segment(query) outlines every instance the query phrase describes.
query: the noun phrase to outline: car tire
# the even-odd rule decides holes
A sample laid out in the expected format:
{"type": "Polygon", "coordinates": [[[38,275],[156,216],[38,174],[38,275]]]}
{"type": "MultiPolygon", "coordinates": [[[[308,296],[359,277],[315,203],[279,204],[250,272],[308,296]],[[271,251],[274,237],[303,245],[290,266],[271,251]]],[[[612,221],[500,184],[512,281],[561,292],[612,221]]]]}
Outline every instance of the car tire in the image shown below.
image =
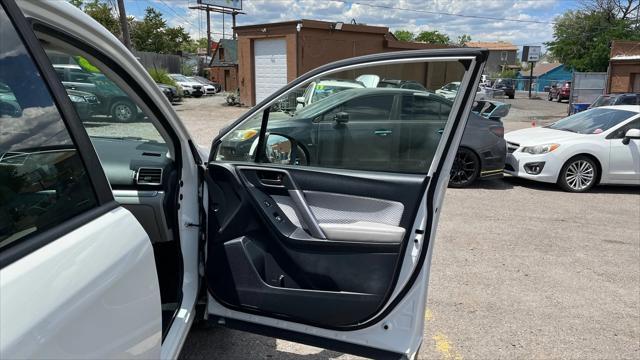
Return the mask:
{"type": "Polygon", "coordinates": [[[469,186],[477,180],[480,172],[480,161],[476,154],[471,149],[463,147],[460,147],[457,152],[450,172],[450,177],[449,186],[455,188],[461,188],[469,186]]]}
{"type": "Polygon", "coordinates": [[[199,98],[203,96],[203,94],[201,93],[195,93],[191,95],[195,98],[199,98]]]}
{"type": "Polygon", "coordinates": [[[561,103],[562,100],[559,94],[557,97],[557,102],[560,103],[561,103]]]}
{"type": "Polygon", "coordinates": [[[548,96],[548,101],[552,101],[553,99],[553,97],[551,93],[549,93],[548,96]]]}
{"type": "Polygon", "coordinates": [[[513,94],[512,94],[507,97],[510,99],[514,99],[515,95],[513,94]]]}
{"type": "Polygon", "coordinates": [[[563,166],[559,174],[557,184],[564,190],[568,192],[587,192],[597,183],[598,175],[598,167],[595,161],[590,157],[579,155],[568,160],[563,166]]]}
{"type": "Polygon", "coordinates": [[[137,109],[135,105],[129,101],[125,100],[118,100],[111,105],[110,114],[114,122],[120,122],[124,123],[133,121],[136,117],[137,113],[137,109]]]}

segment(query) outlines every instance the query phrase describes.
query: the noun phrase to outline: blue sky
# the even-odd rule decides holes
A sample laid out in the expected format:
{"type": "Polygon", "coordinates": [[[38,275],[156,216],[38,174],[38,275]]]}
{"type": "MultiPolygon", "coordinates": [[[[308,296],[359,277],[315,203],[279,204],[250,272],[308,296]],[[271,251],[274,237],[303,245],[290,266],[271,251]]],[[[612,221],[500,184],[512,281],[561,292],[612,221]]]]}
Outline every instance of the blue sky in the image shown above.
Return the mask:
{"type": "MultiPolygon", "coordinates": [[[[243,25],[291,20],[303,18],[321,20],[350,22],[353,18],[358,22],[374,25],[388,26],[392,30],[405,29],[417,32],[424,30],[436,30],[446,33],[453,39],[464,33],[470,34],[473,40],[482,41],[505,40],[517,45],[540,45],[544,42],[552,39],[552,22],[555,17],[570,9],[579,8],[578,0],[428,0],[348,0],[344,1],[284,0],[243,0],[243,10],[247,14],[238,16],[238,25],[243,25]],[[482,17],[505,18],[535,22],[501,21],[457,16],[437,15],[430,12],[435,12],[482,17]]],[[[206,37],[206,19],[203,12],[187,9],[191,5],[195,5],[196,0],[126,0],[125,4],[128,15],[143,17],[145,8],[151,6],[161,11],[171,26],[183,26],[195,38],[206,37]]],[[[223,29],[221,14],[211,14],[212,26],[214,39],[221,38],[223,29]]],[[[225,16],[225,33],[228,38],[231,33],[231,16],[225,16]]]]}

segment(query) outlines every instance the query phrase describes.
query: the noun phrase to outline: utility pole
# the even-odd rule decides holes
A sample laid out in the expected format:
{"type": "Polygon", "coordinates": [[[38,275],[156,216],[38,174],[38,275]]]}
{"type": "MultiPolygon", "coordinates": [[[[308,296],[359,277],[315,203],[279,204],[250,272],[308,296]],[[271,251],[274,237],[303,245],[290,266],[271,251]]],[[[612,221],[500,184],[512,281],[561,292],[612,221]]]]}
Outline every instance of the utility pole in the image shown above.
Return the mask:
{"type": "Polygon", "coordinates": [[[207,56],[211,56],[211,40],[210,21],[210,9],[207,5],[206,9],[207,27],[207,56]]]}
{"type": "Polygon", "coordinates": [[[531,95],[533,83],[533,72],[534,62],[529,62],[530,70],[529,85],[528,98],[531,99],[531,95]]]}
{"type": "Polygon", "coordinates": [[[118,7],[119,17],[121,28],[122,33],[123,43],[127,49],[131,50],[131,42],[130,35],[126,13],[124,4],[124,0],[117,0],[118,7]]]}
{"type": "Polygon", "coordinates": [[[236,36],[235,30],[236,24],[236,16],[238,13],[237,11],[233,11],[232,14],[232,35],[233,33],[232,39],[236,40],[234,39],[238,38],[236,36]]]}

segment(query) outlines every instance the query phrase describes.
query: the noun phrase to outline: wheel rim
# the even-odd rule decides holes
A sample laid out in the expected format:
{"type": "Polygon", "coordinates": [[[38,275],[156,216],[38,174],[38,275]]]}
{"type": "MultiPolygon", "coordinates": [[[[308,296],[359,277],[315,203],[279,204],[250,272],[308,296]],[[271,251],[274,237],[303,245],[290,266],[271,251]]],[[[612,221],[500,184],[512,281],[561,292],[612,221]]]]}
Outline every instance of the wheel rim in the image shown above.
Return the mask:
{"type": "Polygon", "coordinates": [[[477,165],[474,155],[466,151],[459,151],[456,155],[450,174],[450,182],[456,185],[462,185],[468,183],[475,175],[477,171],[477,165]]]}
{"type": "Polygon", "coordinates": [[[565,179],[567,184],[571,189],[576,190],[583,190],[588,187],[593,183],[595,176],[595,170],[593,165],[589,162],[585,160],[579,160],[570,164],[567,168],[565,175],[565,179]]]}
{"type": "Polygon", "coordinates": [[[115,117],[119,120],[122,121],[126,121],[130,119],[132,115],[132,111],[131,111],[130,107],[124,104],[117,104],[114,110],[115,117]]]}

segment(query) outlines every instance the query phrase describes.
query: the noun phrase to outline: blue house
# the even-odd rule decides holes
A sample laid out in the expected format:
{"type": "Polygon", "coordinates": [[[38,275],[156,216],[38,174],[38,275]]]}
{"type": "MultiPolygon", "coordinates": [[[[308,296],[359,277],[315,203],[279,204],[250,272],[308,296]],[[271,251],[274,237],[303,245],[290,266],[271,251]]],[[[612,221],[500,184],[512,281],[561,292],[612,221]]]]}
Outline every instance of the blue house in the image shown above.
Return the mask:
{"type": "MultiPolygon", "coordinates": [[[[533,86],[532,90],[540,92],[544,91],[545,87],[557,84],[561,85],[565,81],[571,81],[573,72],[574,71],[559,63],[537,63],[533,70],[533,86]]],[[[516,89],[519,90],[528,90],[530,79],[530,70],[521,70],[517,75],[517,80],[518,78],[516,89]]]]}

